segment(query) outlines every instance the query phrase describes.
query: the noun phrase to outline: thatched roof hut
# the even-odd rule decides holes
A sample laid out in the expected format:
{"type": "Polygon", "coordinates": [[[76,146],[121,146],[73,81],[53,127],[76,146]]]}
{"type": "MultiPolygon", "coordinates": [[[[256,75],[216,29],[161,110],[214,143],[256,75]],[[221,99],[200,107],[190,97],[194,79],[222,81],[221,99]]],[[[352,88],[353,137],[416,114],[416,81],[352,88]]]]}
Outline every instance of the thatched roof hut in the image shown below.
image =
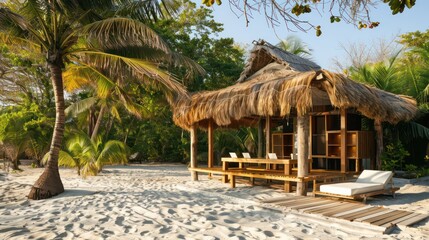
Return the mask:
{"type": "Polygon", "coordinates": [[[258,41],[260,42],[255,42],[255,47],[250,51],[250,56],[246,65],[237,82],[244,82],[251,76],[266,66],[272,63],[277,63],[280,68],[292,71],[296,71],[303,72],[314,70],[319,70],[322,68],[315,63],[309,60],[288,52],[281,49],[268,43],[263,40],[258,41]]]}
{"type": "MultiPolygon", "coordinates": [[[[215,127],[234,127],[255,125],[259,122],[258,133],[258,156],[262,158],[262,123],[265,123],[266,158],[271,151],[277,151],[271,143],[271,117],[284,118],[292,115],[296,121],[297,148],[295,152],[295,146],[285,149],[285,144],[281,143],[279,152],[283,158],[287,158],[289,154],[297,154],[298,166],[297,178],[302,178],[308,176],[310,148],[309,136],[312,136],[310,124],[311,120],[310,113],[315,112],[319,109],[336,108],[340,110],[338,114],[340,121],[337,131],[331,133],[336,140],[329,143],[331,136],[326,127],[327,121],[323,133],[325,138],[320,141],[322,151],[317,153],[315,159],[319,161],[318,156],[324,159],[333,158],[340,159],[340,170],[343,174],[349,170],[350,158],[355,157],[355,171],[359,171],[359,159],[373,156],[368,146],[358,146],[368,151],[357,151],[357,142],[364,142],[371,144],[369,137],[362,132],[359,134],[364,141],[350,140],[354,145],[350,149],[347,143],[349,134],[347,125],[348,111],[357,112],[369,118],[374,119],[374,128],[377,134],[376,167],[381,168],[380,158],[383,144],[381,122],[386,121],[392,123],[411,120],[417,112],[416,101],[409,97],[390,93],[352,80],[343,75],[320,69],[318,65],[310,61],[284,51],[264,42],[259,42],[252,51],[250,59],[236,84],[220,90],[193,93],[190,98],[184,98],[175,104],[173,118],[176,124],[190,131],[191,145],[191,170],[194,181],[198,179],[197,170],[197,128],[204,128],[208,129],[208,166],[210,170],[213,166],[213,157],[214,146],[213,133],[215,127]]],[[[298,195],[304,195],[306,190],[304,182],[298,182],[296,190],[298,195]]],[[[285,189],[290,189],[287,184],[285,180],[285,189]]]]}
{"type": "MultiPolygon", "coordinates": [[[[209,120],[213,120],[216,126],[230,127],[248,125],[252,125],[258,121],[258,116],[277,116],[284,117],[290,115],[292,111],[300,116],[312,111],[313,106],[324,105],[332,105],[333,107],[355,109],[363,115],[369,118],[394,123],[411,120],[417,112],[416,101],[408,96],[396,95],[352,80],[343,75],[324,70],[313,70],[305,72],[301,72],[285,67],[283,63],[264,61],[268,64],[249,77],[243,78],[246,74],[255,71],[248,67],[256,64],[249,64],[243,73],[238,84],[219,90],[194,93],[191,98],[178,102],[174,110],[174,122],[183,128],[188,129],[195,123],[199,123],[199,126],[205,128],[209,120]]],[[[260,61],[260,57],[254,57],[254,61],[260,61]]],[[[263,51],[259,51],[262,55],[267,54],[263,51]]]]}

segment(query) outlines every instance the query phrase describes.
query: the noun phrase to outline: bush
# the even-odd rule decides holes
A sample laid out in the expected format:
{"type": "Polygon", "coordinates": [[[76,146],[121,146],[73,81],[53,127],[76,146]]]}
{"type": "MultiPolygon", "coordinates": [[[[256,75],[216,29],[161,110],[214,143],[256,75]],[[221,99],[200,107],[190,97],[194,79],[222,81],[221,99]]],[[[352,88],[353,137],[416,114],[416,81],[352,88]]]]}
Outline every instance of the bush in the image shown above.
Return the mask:
{"type": "Polygon", "coordinates": [[[382,169],[385,170],[395,171],[396,170],[403,170],[405,157],[410,155],[408,151],[407,151],[399,140],[396,141],[388,144],[387,144],[383,153],[381,157],[382,161],[382,169]]]}

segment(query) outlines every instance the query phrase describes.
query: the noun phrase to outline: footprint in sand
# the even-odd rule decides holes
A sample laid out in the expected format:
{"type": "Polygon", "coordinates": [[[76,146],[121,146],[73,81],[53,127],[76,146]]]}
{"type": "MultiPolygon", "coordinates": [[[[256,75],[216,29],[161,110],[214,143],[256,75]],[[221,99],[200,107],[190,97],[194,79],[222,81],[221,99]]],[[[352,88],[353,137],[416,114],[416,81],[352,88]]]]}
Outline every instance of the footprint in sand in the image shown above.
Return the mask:
{"type": "Polygon", "coordinates": [[[121,226],[123,226],[124,217],[120,216],[121,217],[117,217],[115,221],[115,224],[121,226]]]}

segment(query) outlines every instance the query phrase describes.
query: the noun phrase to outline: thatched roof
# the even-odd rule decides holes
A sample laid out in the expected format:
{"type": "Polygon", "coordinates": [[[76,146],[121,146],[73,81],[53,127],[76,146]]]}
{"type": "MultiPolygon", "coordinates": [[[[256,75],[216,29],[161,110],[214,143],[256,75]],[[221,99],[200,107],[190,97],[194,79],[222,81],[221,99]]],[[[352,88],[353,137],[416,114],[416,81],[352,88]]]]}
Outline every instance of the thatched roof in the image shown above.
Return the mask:
{"type": "Polygon", "coordinates": [[[273,62],[267,65],[245,81],[220,90],[194,93],[190,99],[184,99],[176,103],[173,116],[175,123],[185,129],[189,129],[194,123],[198,123],[200,127],[206,127],[209,120],[213,120],[216,126],[222,126],[231,127],[239,125],[247,125],[257,122],[258,116],[278,116],[282,117],[289,116],[292,109],[296,115],[303,115],[312,111],[313,106],[320,105],[331,105],[337,108],[352,108],[369,118],[389,122],[394,124],[400,121],[407,121],[413,118],[417,112],[416,101],[408,96],[397,95],[353,81],[345,76],[324,70],[301,72],[292,71],[277,63],[273,62]]]}
{"type": "Polygon", "coordinates": [[[258,42],[255,42],[255,47],[250,51],[250,56],[240,77],[236,82],[243,82],[248,80],[248,78],[269,64],[274,62],[279,64],[283,66],[283,68],[294,71],[304,72],[312,70],[319,70],[322,68],[315,63],[309,60],[288,52],[281,49],[268,43],[263,40],[259,40],[258,42]]]}

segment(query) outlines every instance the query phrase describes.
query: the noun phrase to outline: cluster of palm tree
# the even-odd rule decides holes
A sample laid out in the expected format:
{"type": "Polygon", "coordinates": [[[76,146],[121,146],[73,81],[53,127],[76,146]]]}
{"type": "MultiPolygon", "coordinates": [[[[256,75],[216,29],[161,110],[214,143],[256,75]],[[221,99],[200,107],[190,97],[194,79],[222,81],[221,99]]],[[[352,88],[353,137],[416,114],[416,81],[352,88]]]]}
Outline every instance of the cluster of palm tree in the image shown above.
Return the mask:
{"type": "MultiPolygon", "coordinates": [[[[107,104],[105,100],[110,96],[115,96],[123,102],[126,109],[136,112],[136,107],[132,104],[123,89],[131,82],[153,85],[162,90],[170,101],[182,97],[186,97],[186,92],[182,85],[170,74],[165,70],[165,66],[172,65],[183,65],[190,71],[202,72],[198,65],[185,57],[170,50],[168,46],[147,24],[176,12],[178,8],[176,1],[115,1],[47,0],[39,1],[27,0],[25,1],[8,1],[0,4],[0,39],[5,43],[11,45],[27,45],[30,51],[39,52],[43,57],[48,67],[55,98],[55,123],[45,170],[33,186],[28,197],[32,199],[48,198],[64,191],[58,169],[58,161],[63,140],[66,121],[64,93],[64,70],[68,69],[73,72],[73,78],[80,77],[84,84],[92,85],[96,91],[102,107],[98,115],[103,115],[107,104]]],[[[92,159],[90,164],[86,164],[84,169],[91,169],[95,167],[92,159]]],[[[93,131],[92,142],[96,141],[97,132],[93,131]]],[[[86,157],[79,157],[75,159],[86,159],[86,157]]],[[[88,160],[78,160],[84,162],[88,160]]]]}

